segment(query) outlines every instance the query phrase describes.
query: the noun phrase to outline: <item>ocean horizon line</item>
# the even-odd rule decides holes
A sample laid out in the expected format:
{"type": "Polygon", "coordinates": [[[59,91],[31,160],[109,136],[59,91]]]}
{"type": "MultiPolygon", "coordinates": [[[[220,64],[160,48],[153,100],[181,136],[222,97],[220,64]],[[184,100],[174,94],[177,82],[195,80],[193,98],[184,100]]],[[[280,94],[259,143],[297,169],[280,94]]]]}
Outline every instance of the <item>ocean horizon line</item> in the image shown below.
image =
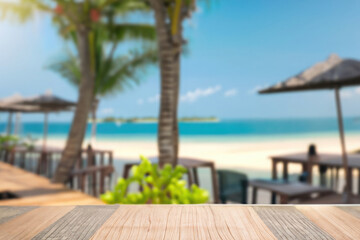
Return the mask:
{"type": "MultiPolygon", "coordinates": [[[[327,134],[338,134],[338,124],[336,118],[316,118],[314,119],[268,120],[263,119],[255,120],[231,120],[216,122],[183,122],[179,123],[179,129],[180,137],[191,138],[195,139],[198,135],[199,138],[210,138],[212,137],[228,139],[235,138],[240,139],[244,137],[248,138],[253,136],[255,138],[284,136],[288,137],[297,136],[301,136],[308,134],[316,135],[327,134]]],[[[102,138],[129,138],[133,137],[138,138],[146,138],[153,139],[157,136],[158,128],[158,123],[125,123],[103,122],[97,124],[97,137],[102,138]]],[[[43,134],[44,126],[43,122],[23,122],[17,129],[17,133],[22,136],[30,135],[35,136],[40,136],[43,134]]],[[[70,122],[50,122],[48,126],[48,136],[67,136],[71,126],[70,122]]],[[[344,124],[346,133],[360,133],[360,118],[344,118],[344,124]]],[[[86,136],[90,136],[92,123],[88,123],[87,127],[86,136]]],[[[0,132],[6,132],[6,124],[0,122],[0,132]]]]}
{"type": "MultiPolygon", "coordinates": [[[[225,118],[215,117],[219,120],[213,122],[209,121],[200,121],[202,120],[192,122],[190,121],[183,121],[180,123],[194,123],[198,122],[213,123],[225,122],[242,121],[277,121],[298,120],[337,120],[337,116],[329,116],[309,117],[307,116],[303,117],[299,117],[293,116],[295,117],[269,117],[263,118],[265,117],[237,118],[225,118]]],[[[22,124],[43,123],[43,120],[23,120],[25,121],[21,121],[21,125],[22,124]]],[[[51,120],[50,123],[56,124],[59,123],[63,124],[64,123],[70,123],[73,121],[69,120],[65,120],[55,121],[51,120]]],[[[360,122],[360,115],[356,115],[358,116],[344,116],[343,119],[348,119],[359,120],[360,122]]],[[[120,124],[135,124],[154,123],[158,123],[156,122],[124,122],[120,124]]],[[[4,121],[0,121],[0,124],[7,124],[7,120],[2,120],[4,121]]],[[[113,123],[111,122],[98,122],[97,124],[109,123],[113,123]]],[[[143,117],[138,117],[141,118],[143,117]]]]}

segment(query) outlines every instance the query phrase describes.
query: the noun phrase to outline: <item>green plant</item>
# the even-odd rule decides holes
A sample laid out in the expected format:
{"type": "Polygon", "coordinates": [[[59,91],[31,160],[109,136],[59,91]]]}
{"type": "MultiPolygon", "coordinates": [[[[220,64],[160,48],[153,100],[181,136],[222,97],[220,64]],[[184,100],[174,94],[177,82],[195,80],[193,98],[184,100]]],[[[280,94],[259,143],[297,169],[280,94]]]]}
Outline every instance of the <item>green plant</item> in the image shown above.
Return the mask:
{"type": "Polygon", "coordinates": [[[132,172],[132,176],[126,179],[122,178],[119,179],[113,191],[109,191],[101,195],[101,200],[108,204],[114,204],[118,203],[125,204],[145,204],[149,203],[154,204],[196,204],[205,203],[208,201],[209,195],[207,191],[198,187],[197,185],[193,184],[189,190],[186,186],[186,181],[182,180],[182,175],[188,171],[182,166],[178,165],[174,168],[169,164],[164,165],[164,166],[161,170],[157,164],[152,164],[147,158],[140,156],[142,162],[137,166],[133,166],[131,170],[132,172]],[[129,185],[137,183],[142,189],[140,192],[132,193],[128,193],[129,185]]]}
{"type": "Polygon", "coordinates": [[[16,136],[12,135],[0,135],[0,150],[4,150],[7,149],[11,150],[17,145],[18,145],[20,139],[16,136]]]}
{"type": "Polygon", "coordinates": [[[29,150],[33,150],[35,149],[36,141],[37,143],[38,139],[34,138],[30,135],[27,135],[27,137],[23,139],[22,140],[22,145],[28,149],[29,150]]]}
{"type": "Polygon", "coordinates": [[[0,150],[11,150],[17,146],[21,146],[25,147],[29,150],[33,150],[35,148],[35,144],[37,140],[37,139],[32,138],[31,135],[29,135],[25,138],[21,138],[17,136],[13,135],[0,135],[0,150]]]}

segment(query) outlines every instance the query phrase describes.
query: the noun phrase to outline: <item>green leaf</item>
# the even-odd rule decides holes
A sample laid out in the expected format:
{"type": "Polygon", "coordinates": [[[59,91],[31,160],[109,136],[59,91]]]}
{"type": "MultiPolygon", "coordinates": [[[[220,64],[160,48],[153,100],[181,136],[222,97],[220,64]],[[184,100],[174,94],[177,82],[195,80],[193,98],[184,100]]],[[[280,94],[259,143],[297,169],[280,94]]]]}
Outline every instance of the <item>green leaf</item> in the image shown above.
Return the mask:
{"type": "Polygon", "coordinates": [[[187,170],[182,166],[176,166],[174,169],[170,164],[165,165],[163,169],[160,169],[157,164],[152,164],[148,159],[141,155],[140,157],[142,161],[139,165],[133,166],[131,170],[132,176],[127,179],[120,178],[110,195],[109,191],[101,196],[101,198],[105,203],[111,204],[115,203],[126,204],[143,204],[147,203],[158,204],[194,204],[205,203],[209,200],[209,195],[207,191],[193,184],[188,190],[186,181],[182,179],[183,174],[187,170]],[[139,183],[143,191],[128,193],[128,187],[133,183],[139,183]]]}

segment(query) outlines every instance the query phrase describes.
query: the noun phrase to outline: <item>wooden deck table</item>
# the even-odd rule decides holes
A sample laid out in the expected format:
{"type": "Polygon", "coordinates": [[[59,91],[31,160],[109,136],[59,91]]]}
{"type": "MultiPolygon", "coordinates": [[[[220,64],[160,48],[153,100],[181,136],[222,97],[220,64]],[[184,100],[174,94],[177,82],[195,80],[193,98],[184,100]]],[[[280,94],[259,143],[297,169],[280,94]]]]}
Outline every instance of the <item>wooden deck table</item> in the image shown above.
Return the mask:
{"type": "MultiPolygon", "coordinates": [[[[190,185],[194,183],[199,186],[200,184],[197,169],[200,168],[209,168],[210,170],[213,192],[213,198],[215,203],[220,203],[219,193],[218,186],[216,171],[214,162],[213,161],[182,157],[178,159],[178,164],[179,164],[185,167],[188,171],[187,175],[188,177],[188,184],[190,185]]],[[[129,175],[130,170],[132,166],[139,164],[139,161],[138,163],[134,162],[130,163],[126,163],[124,167],[123,174],[123,178],[127,178],[129,175]]],[[[150,157],[151,162],[157,162],[158,158],[154,157],[150,157]]]]}
{"type": "MultiPolygon", "coordinates": [[[[314,156],[312,161],[309,161],[309,157],[307,153],[293,153],[295,154],[290,154],[278,156],[271,156],[272,164],[272,179],[278,179],[277,166],[280,162],[283,166],[283,179],[286,180],[288,179],[288,164],[291,163],[301,164],[303,168],[303,171],[307,171],[310,169],[309,173],[308,182],[311,183],[312,181],[312,170],[311,172],[312,167],[316,165],[319,166],[323,166],[338,169],[343,168],[342,156],[339,154],[318,154],[314,156]],[[311,165],[308,164],[311,162],[311,165]]],[[[349,174],[348,178],[349,178],[350,189],[352,189],[352,171],[357,168],[360,176],[360,154],[347,154],[348,158],[349,174]]],[[[360,179],[359,177],[358,192],[360,194],[360,179]]]]}
{"type": "Polygon", "coordinates": [[[94,239],[98,240],[107,239],[135,240],[140,239],[207,239],[263,239],[267,240],[282,239],[360,239],[360,206],[329,206],[308,205],[280,206],[232,205],[110,205],[106,206],[84,206],[6,207],[0,207],[0,239],[94,239]]]}
{"type": "MultiPolygon", "coordinates": [[[[309,195],[313,194],[317,194],[322,196],[331,194],[335,193],[331,190],[323,187],[319,187],[308,184],[297,182],[272,181],[260,180],[253,180],[249,182],[249,186],[253,187],[252,196],[252,203],[255,204],[257,203],[257,193],[258,189],[266,190],[272,192],[272,194],[276,194],[280,196],[280,204],[287,204],[291,200],[296,199],[309,198],[309,195]]],[[[275,204],[276,199],[272,197],[272,204],[275,204]]]]}

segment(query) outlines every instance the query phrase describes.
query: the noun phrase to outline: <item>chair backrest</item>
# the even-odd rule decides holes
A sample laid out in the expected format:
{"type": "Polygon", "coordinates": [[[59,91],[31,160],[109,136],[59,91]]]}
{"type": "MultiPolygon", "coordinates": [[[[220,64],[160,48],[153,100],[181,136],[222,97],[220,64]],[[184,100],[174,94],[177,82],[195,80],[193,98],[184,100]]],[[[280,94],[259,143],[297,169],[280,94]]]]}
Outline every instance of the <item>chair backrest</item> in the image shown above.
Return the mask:
{"type": "Polygon", "coordinates": [[[226,203],[226,201],[230,201],[242,203],[246,204],[247,202],[247,195],[248,179],[246,175],[242,173],[234,171],[228,170],[217,170],[219,185],[220,198],[222,202],[222,203],[226,203]]]}

